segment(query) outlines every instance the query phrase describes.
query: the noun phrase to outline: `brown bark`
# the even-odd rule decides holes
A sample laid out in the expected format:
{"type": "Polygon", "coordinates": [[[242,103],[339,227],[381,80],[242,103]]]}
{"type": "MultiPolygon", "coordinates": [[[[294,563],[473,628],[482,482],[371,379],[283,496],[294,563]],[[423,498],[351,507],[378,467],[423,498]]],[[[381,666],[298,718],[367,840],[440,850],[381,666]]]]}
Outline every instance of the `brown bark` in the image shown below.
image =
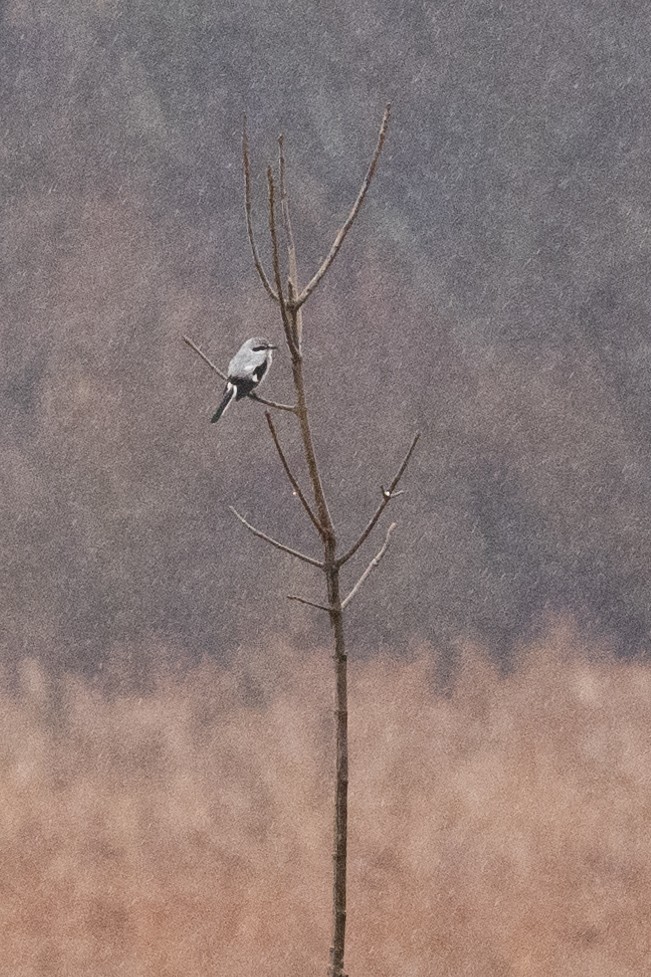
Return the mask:
{"type": "Polygon", "coordinates": [[[349,783],[348,756],[348,716],[347,661],[340,591],[339,570],[335,563],[333,549],[332,562],[326,563],[330,620],[334,637],[336,747],[335,798],[333,868],[332,939],[330,954],[329,977],[344,977],[344,961],[347,913],[347,860],[348,838],[348,787],[349,783]]]}

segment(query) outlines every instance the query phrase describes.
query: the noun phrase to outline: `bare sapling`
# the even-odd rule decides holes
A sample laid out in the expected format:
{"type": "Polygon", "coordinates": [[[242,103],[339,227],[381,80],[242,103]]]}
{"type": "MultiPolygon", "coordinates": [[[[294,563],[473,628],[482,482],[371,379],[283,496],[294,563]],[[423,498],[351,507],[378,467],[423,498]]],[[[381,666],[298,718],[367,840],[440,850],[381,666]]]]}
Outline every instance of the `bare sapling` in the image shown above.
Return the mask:
{"type": "MultiPolygon", "coordinates": [[[[382,544],[348,592],[342,588],[342,571],[372,534],[388,506],[402,493],[398,488],[419,439],[418,432],[414,435],[391,481],[380,488],[377,506],[357,538],[346,546],[341,546],[328,504],[312,432],[304,374],[305,354],[303,308],[328,273],[359,213],[376,171],[388,130],[390,109],[388,105],[383,116],[374,152],[359,191],[346,219],[339,229],[325,258],[308,282],[302,286],[298,276],[298,264],[287,181],[283,137],[278,137],[278,157],[276,174],[270,166],[266,175],[267,216],[272,264],[271,277],[265,270],[255,238],[253,222],[251,167],[246,123],[244,119],[242,148],[246,229],[254,265],[262,286],[277,309],[291,366],[295,402],[287,404],[264,398],[254,391],[247,396],[266,406],[265,417],[269,434],[291,487],[313,528],[318,546],[318,556],[312,556],[276,539],[252,525],[242,514],[230,507],[233,514],[251,534],[297,559],[319,569],[324,577],[324,596],[318,600],[290,593],[286,597],[328,614],[333,638],[335,671],[335,755],[332,932],[328,971],[329,977],[345,977],[344,964],[346,928],[348,827],[348,785],[349,781],[347,656],[344,626],[345,611],[387,551],[396,523],[391,523],[386,530],[382,544]],[[273,410],[295,416],[310,488],[306,492],[287,459],[272,414],[273,410]]],[[[183,339],[216,374],[226,379],[225,375],[188,336],[183,339]]]]}

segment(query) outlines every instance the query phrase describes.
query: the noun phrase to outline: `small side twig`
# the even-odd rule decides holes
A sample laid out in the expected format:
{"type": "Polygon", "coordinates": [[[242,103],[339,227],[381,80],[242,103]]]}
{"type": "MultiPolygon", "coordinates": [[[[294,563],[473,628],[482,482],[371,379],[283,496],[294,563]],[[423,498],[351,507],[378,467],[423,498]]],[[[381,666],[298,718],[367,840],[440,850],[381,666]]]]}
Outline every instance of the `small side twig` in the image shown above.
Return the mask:
{"type": "Polygon", "coordinates": [[[251,525],[233,506],[229,506],[230,510],[243,525],[255,536],[269,543],[278,549],[304,562],[322,569],[324,565],[320,561],[313,558],[280,542],[251,525]]]}
{"type": "MultiPolygon", "coordinates": [[[[221,371],[207,355],[188,337],[184,335],[182,338],[185,344],[189,346],[213,371],[225,381],[229,380],[227,375],[221,371]]],[[[268,407],[279,410],[296,413],[295,406],[276,402],[265,398],[253,391],[247,394],[248,398],[268,407]]]]}
{"type": "Polygon", "coordinates": [[[388,547],[391,535],[396,527],[397,523],[392,523],[388,528],[383,545],[377,554],[371,561],[350,592],[342,602],[342,611],[348,605],[358,592],[372,571],[378,566],[388,547]]]}
{"type": "Polygon", "coordinates": [[[244,114],[243,123],[242,147],[245,199],[245,208],[247,233],[255,267],[261,282],[271,299],[278,302],[278,296],[274,291],[265,272],[260,259],[255,240],[252,219],[251,184],[251,179],[249,149],[246,119],[244,114]]]}
{"type": "Polygon", "coordinates": [[[312,509],[289,465],[280,443],[276,429],[269,411],[265,411],[265,416],[270,432],[272,439],[288,479],[295,493],[320,536],[323,535],[323,529],[312,509]]]}
{"type": "Polygon", "coordinates": [[[287,594],[287,599],[301,603],[324,611],[329,612],[330,608],[327,606],[307,599],[297,595],[287,594]]]}
{"type": "Polygon", "coordinates": [[[368,537],[377,523],[389,502],[397,496],[396,489],[400,480],[406,469],[420,436],[418,431],[414,436],[406,455],[401,464],[388,489],[382,488],[382,500],[369,522],[357,540],[337,561],[337,565],[341,567],[353,556],[368,537]]]}
{"type": "Polygon", "coordinates": [[[335,259],[347,234],[355,220],[359,212],[372,181],[385,140],[390,116],[391,105],[387,103],[379,132],[376,147],[360,190],[348,216],[338,232],[328,254],[315,274],[297,298],[295,304],[296,308],[300,308],[318,285],[335,259]]]}

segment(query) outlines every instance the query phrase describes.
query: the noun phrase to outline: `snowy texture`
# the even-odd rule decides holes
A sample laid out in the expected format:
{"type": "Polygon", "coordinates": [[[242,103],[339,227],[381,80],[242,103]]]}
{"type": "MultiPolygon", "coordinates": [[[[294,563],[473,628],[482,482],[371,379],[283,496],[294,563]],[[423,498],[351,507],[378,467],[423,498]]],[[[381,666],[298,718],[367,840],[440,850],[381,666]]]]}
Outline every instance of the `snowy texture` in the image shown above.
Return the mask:
{"type": "MultiPolygon", "coordinates": [[[[551,609],[567,611],[608,637],[623,654],[647,648],[651,613],[651,434],[649,253],[650,111],[649,11],[640,3],[572,0],[403,4],[384,0],[322,4],[266,2],[10,2],[0,6],[0,95],[3,107],[0,320],[2,340],[0,511],[4,555],[0,579],[7,656],[29,654],[94,669],[118,644],[164,638],[194,654],[227,652],[265,629],[317,642],[322,626],[313,613],[285,604],[286,591],[308,592],[314,581],[308,571],[249,539],[227,510],[231,503],[257,524],[304,549],[311,544],[299,504],[289,494],[258,405],[244,403],[215,429],[208,421],[222,387],[179,339],[189,332],[223,368],[239,342],[258,333],[281,339],[276,313],[251,269],[243,217],[240,152],[241,114],[249,115],[257,227],[264,230],[264,166],[275,158],[277,132],[284,130],[304,282],[313,273],[358,190],[387,98],[394,103],[393,123],[374,187],[329,280],[306,311],[305,342],[315,434],[343,541],[361,528],[416,428],[424,437],[392,516],[400,521],[391,552],[351,612],[351,636],[358,645],[403,644],[409,636],[452,643],[458,635],[483,636],[502,656],[551,609]]],[[[290,391],[286,357],[279,351],[264,393],[283,401],[290,391]]]]}

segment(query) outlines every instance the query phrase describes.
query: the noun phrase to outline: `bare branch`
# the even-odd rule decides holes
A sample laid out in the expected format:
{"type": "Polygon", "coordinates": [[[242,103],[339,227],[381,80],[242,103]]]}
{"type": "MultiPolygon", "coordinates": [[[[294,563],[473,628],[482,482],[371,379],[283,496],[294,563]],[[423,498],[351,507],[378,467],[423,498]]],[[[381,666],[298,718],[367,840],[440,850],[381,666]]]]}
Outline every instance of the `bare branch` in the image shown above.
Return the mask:
{"type": "Polygon", "coordinates": [[[400,480],[406,469],[418,441],[420,437],[420,433],[416,433],[412,440],[406,455],[401,464],[388,489],[382,489],[382,500],[363,532],[357,540],[337,561],[337,565],[340,567],[346,563],[356,552],[369,536],[388,504],[397,493],[395,491],[400,480]]]}
{"type": "Polygon", "coordinates": [[[397,523],[392,523],[388,528],[383,545],[377,554],[371,561],[350,592],[342,602],[341,606],[343,611],[358,592],[371,572],[377,567],[384,555],[388,547],[390,540],[390,536],[396,527],[397,523]]]}
{"type": "Polygon", "coordinates": [[[296,263],[296,252],[286,180],[286,171],[284,151],[284,138],[281,133],[278,138],[279,156],[279,184],[282,219],[287,241],[289,271],[289,275],[296,290],[297,286],[296,263]]]}
{"type": "Polygon", "coordinates": [[[292,487],[317,531],[319,535],[323,535],[323,529],[314,513],[297,480],[290,468],[281,446],[273,420],[269,411],[265,411],[265,416],[271,435],[273,441],[282,464],[289,481],[292,487]]]}
{"type": "Polygon", "coordinates": [[[329,612],[330,608],[326,605],[325,605],[309,600],[297,595],[288,594],[286,595],[288,600],[292,600],[324,611],[329,612]]]}
{"type": "Polygon", "coordinates": [[[314,276],[306,286],[296,300],[296,308],[300,308],[318,285],[335,259],[347,234],[355,220],[360,210],[373,178],[384,143],[389,122],[391,105],[387,103],[379,132],[376,147],[360,190],[348,216],[338,232],[328,254],[314,276]]]}
{"type": "MultiPolygon", "coordinates": [[[[268,407],[286,412],[296,413],[296,408],[292,405],[287,405],[267,399],[253,391],[247,394],[248,398],[268,407]]],[[[198,354],[203,361],[218,375],[225,381],[229,379],[190,338],[184,335],[182,338],[185,343],[198,354]]]]}
{"type": "Polygon", "coordinates": [[[229,380],[228,379],[227,375],[220,370],[198,346],[187,336],[183,335],[183,341],[200,356],[200,357],[215,373],[225,381],[229,380]]]}
{"type": "Polygon", "coordinates": [[[319,568],[323,568],[323,564],[319,561],[299,551],[289,547],[252,526],[243,516],[238,513],[233,506],[229,506],[230,510],[243,525],[255,536],[269,543],[278,549],[302,561],[319,568]]]}
{"type": "Polygon", "coordinates": [[[274,291],[266,275],[261,262],[255,241],[252,219],[251,184],[250,160],[246,118],[246,114],[243,119],[243,129],[242,146],[245,198],[245,206],[247,233],[255,267],[263,286],[272,300],[278,302],[278,296],[274,291]]]}
{"type": "Polygon", "coordinates": [[[296,414],[296,410],[295,406],[273,401],[263,397],[258,393],[253,391],[246,395],[256,402],[271,408],[296,414]]]}
{"type": "Polygon", "coordinates": [[[282,282],[279,249],[276,222],[275,186],[271,166],[267,170],[268,194],[268,205],[269,227],[272,246],[272,250],[274,274],[280,307],[282,320],[288,347],[293,359],[299,354],[297,349],[282,287],[282,282]]]}
{"type": "Polygon", "coordinates": [[[281,203],[281,211],[287,244],[288,256],[288,304],[292,311],[292,317],[293,333],[296,344],[300,350],[302,339],[302,312],[295,304],[299,289],[296,248],[291,217],[290,201],[287,187],[284,148],[284,138],[281,133],[278,138],[279,156],[279,184],[281,203]]]}

